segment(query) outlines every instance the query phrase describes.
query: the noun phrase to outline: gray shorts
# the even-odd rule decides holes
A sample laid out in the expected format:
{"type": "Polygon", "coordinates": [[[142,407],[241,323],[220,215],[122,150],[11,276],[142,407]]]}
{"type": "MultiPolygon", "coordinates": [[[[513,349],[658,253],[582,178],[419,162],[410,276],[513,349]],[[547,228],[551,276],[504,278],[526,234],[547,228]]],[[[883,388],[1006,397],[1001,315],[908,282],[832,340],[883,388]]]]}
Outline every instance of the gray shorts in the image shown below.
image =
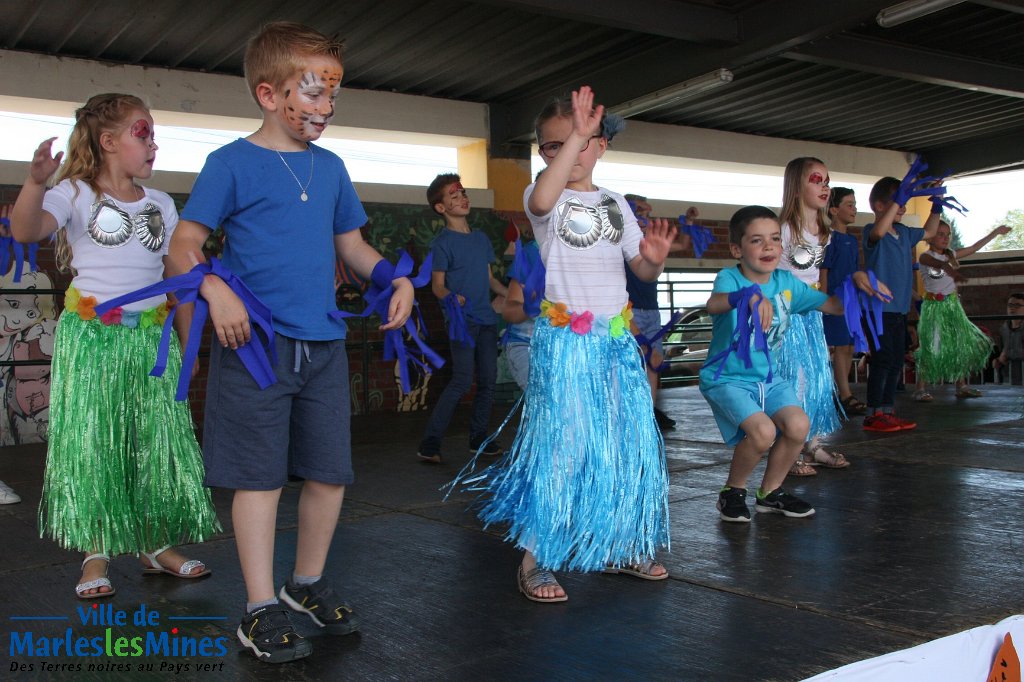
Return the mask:
{"type": "MultiPolygon", "coordinates": [[[[660,310],[637,309],[633,309],[633,321],[639,332],[648,338],[651,338],[657,334],[662,327],[661,316],[660,310]]],[[[662,339],[659,339],[652,344],[655,350],[659,353],[663,353],[662,339]]]]}
{"type": "Polygon", "coordinates": [[[350,404],[347,355],[344,340],[302,342],[276,334],[277,363],[273,370],[279,382],[261,391],[233,350],[223,348],[215,342],[211,353],[205,412],[203,447],[207,486],[243,490],[274,490],[283,486],[291,475],[328,484],[345,485],[353,482],[350,435],[350,404]]]}
{"type": "Polygon", "coordinates": [[[527,385],[529,373],[530,343],[513,342],[506,345],[504,352],[509,370],[510,374],[521,390],[525,391],[527,385]]]}

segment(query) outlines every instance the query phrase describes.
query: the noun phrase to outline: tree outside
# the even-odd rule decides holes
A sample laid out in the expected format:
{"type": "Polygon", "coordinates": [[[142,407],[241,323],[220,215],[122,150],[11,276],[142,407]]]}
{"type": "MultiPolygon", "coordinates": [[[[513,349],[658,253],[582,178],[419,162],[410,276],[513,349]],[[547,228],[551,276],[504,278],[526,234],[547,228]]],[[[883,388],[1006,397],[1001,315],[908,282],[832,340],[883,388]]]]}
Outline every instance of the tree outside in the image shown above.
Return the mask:
{"type": "Polygon", "coordinates": [[[1007,234],[998,236],[992,241],[992,250],[1024,250],[1024,209],[1015,209],[1007,212],[1005,218],[996,225],[993,225],[993,228],[1001,224],[1008,225],[1012,231],[1007,234]]]}

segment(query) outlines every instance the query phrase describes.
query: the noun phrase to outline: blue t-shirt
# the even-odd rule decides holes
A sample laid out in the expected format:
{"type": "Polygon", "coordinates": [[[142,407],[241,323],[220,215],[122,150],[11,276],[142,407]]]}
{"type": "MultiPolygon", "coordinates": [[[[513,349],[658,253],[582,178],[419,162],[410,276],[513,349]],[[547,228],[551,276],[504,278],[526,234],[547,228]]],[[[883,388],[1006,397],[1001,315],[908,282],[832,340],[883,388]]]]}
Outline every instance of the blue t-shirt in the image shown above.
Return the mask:
{"type": "MultiPolygon", "coordinates": [[[[541,258],[539,248],[536,241],[531,240],[522,244],[522,255],[525,260],[526,266],[525,272],[519,266],[520,262],[518,258],[514,260],[508,272],[509,278],[523,284],[532,271],[541,264],[541,258]]],[[[522,323],[510,324],[506,327],[506,334],[505,338],[507,343],[529,343],[536,322],[533,318],[529,318],[522,323]]]]}
{"type": "MultiPolygon", "coordinates": [[[[775,311],[772,324],[767,334],[772,365],[773,376],[778,376],[778,352],[782,338],[790,323],[790,316],[804,313],[817,309],[828,299],[827,295],[803,283],[789,271],[775,269],[768,283],[759,285],[762,293],[771,300],[775,311]]],[[[747,382],[756,383],[765,381],[768,373],[768,362],[763,351],[753,350],[753,339],[752,335],[751,368],[745,367],[743,361],[733,353],[726,359],[724,368],[716,383],[715,377],[721,360],[711,363],[707,361],[700,371],[701,386],[706,387],[719,382],[747,382]]],[[[712,340],[708,353],[709,360],[729,346],[737,323],[737,311],[733,309],[725,313],[712,315],[712,340]]],[[[750,286],[754,283],[743,276],[738,265],[721,270],[714,281],[712,293],[730,293],[750,286]]]]}
{"type": "Polygon", "coordinates": [[[874,223],[865,226],[863,242],[866,268],[874,271],[878,279],[887,285],[893,296],[891,301],[884,303],[883,312],[907,314],[910,309],[913,285],[914,246],[924,237],[924,229],[909,227],[901,223],[893,224],[898,236],[887,233],[877,242],[872,243],[869,236],[874,223]]]}
{"type": "Polygon", "coordinates": [[[824,258],[820,268],[828,270],[826,286],[826,292],[830,295],[834,294],[839,285],[850,275],[858,270],[859,260],[859,247],[857,238],[852,235],[832,231],[830,243],[826,247],[824,258]]]}
{"type": "Polygon", "coordinates": [[[433,272],[445,272],[445,288],[466,298],[466,303],[463,309],[467,319],[478,324],[493,325],[497,324],[497,315],[490,304],[490,287],[489,264],[496,262],[491,242],[484,233],[474,230],[467,234],[445,228],[435,238],[431,247],[433,272]]]}
{"type": "Polygon", "coordinates": [[[316,341],[345,339],[346,323],[327,314],[336,310],[335,283],[336,254],[334,236],[362,227],[368,221],[342,160],[332,152],[311,144],[313,171],[304,203],[300,198],[300,188],[286,165],[303,181],[309,176],[310,152],[280,152],[285,164],[276,152],[239,139],[211,153],[197,179],[181,217],[213,229],[222,226],[226,236],[222,260],[271,310],[276,331],[291,338],[316,341]]]}
{"type": "Polygon", "coordinates": [[[657,295],[658,287],[658,281],[649,282],[642,280],[635,275],[627,262],[625,269],[627,293],[634,309],[651,310],[659,310],[659,304],[657,295]]]}

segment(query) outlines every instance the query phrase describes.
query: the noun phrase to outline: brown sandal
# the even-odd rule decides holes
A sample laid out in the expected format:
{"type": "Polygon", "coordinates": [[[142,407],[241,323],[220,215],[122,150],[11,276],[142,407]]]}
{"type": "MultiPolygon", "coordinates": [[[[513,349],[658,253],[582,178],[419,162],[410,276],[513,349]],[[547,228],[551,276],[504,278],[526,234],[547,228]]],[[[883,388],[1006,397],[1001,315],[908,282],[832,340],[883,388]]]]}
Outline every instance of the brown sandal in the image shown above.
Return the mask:
{"type": "Polygon", "coordinates": [[[805,451],[805,456],[809,454],[815,463],[826,468],[839,469],[848,467],[851,464],[842,453],[829,451],[820,445],[811,452],[805,451]]]}
{"type": "Polygon", "coordinates": [[[856,399],[852,394],[841,400],[840,403],[847,415],[865,415],[868,407],[868,405],[856,399]]]}
{"type": "Polygon", "coordinates": [[[620,566],[615,566],[609,565],[602,571],[607,574],[624,574],[650,581],[658,581],[668,579],[669,575],[666,567],[653,559],[647,559],[642,562],[620,566]],[[653,574],[654,567],[661,567],[663,572],[659,574],[653,574]]]}
{"type": "Polygon", "coordinates": [[[791,467],[789,471],[789,475],[796,476],[813,476],[817,475],[817,471],[813,468],[811,464],[799,458],[791,467]]]}

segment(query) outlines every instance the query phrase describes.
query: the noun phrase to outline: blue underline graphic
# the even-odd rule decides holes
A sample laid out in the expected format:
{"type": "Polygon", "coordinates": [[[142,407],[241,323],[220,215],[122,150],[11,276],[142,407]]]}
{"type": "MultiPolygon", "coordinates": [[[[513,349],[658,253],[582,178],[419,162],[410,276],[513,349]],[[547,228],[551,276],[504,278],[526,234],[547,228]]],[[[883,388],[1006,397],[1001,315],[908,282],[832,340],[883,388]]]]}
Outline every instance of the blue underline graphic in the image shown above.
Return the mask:
{"type": "Polygon", "coordinates": [[[169,616],[166,620],[227,620],[227,616],[169,616]]]}
{"type": "Polygon", "coordinates": [[[9,620],[68,620],[68,616],[11,616],[9,620]]]}

